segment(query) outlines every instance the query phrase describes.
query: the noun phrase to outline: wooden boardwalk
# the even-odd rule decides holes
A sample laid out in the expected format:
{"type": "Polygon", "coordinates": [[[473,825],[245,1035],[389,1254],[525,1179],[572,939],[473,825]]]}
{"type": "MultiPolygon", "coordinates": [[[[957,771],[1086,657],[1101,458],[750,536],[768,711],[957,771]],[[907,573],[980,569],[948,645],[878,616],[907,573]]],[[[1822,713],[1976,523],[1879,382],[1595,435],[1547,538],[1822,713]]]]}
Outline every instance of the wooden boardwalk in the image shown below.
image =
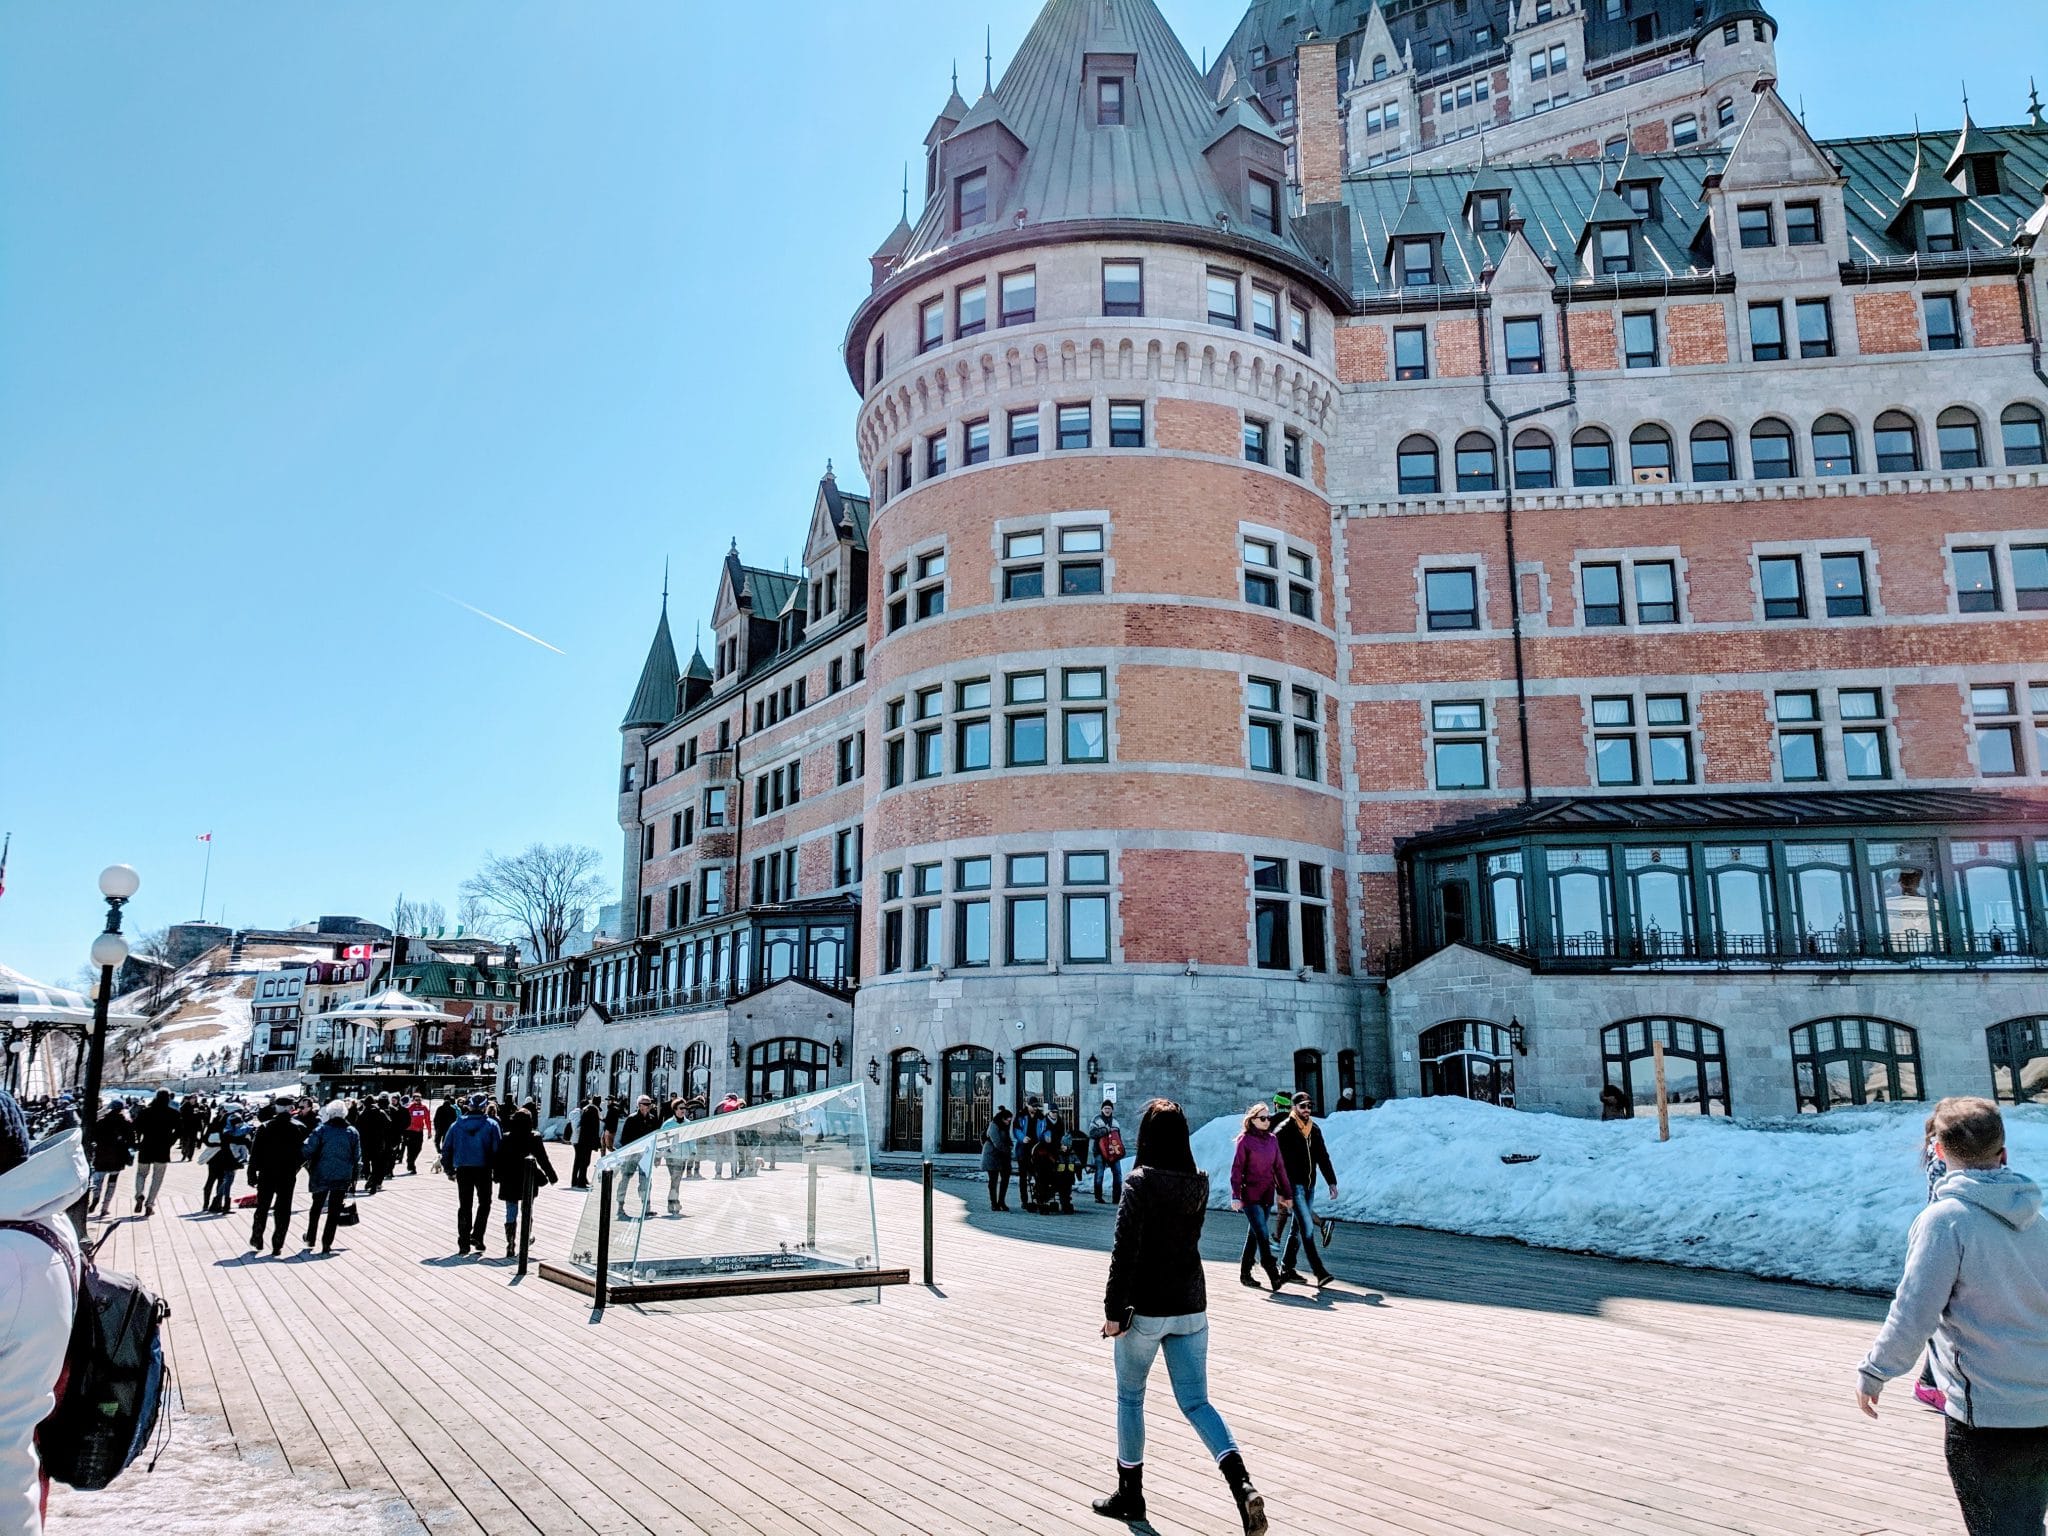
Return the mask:
{"type": "MultiPolygon", "coordinates": [[[[123,1222],[102,1255],[167,1294],[177,1383],[186,1410],[223,1419],[239,1454],[326,1485],[400,1494],[433,1532],[886,1536],[1107,1531],[1085,1502],[1114,1480],[1110,1347],[1096,1336],[1109,1213],[1089,1202],[1072,1218],[987,1214],[973,1185],[940,1185],[937,1288],[894,1288],[880,1304],[614,1309],[596,1322],[583,1298],[498,1262],[451,1259],[454,1186],[423,1173],[368,1199],[333,1257],[247,1255],[247,1216],[196,1216],[199,1168],[175,1165],[155,1219],[123,1222]]],[[[1279,1532],[1691,1536],[1722,1532],[1950,1536],[1961,1530],[1941,1467],[1940,1422],[1896,1386],[1877,1425],[1854,1411],[1853,1370],[1883,1310],[1875,1300],[1733,1277],[1563,1255],[1412,1230],[1344,1228],[1331,1259],[1342,1283],[1320,1298],[1255,1294],[1235,1282],[1236,1217],[1210,1219],[1212,1395],[1243,1444],[1279,1532]]],[[[1224,1536],[1237,1528],[1223,1485],[1172,1406],[1160,1369],[1152,1391],[1147,1487],[1156,1531],[1224,1536]]],[[[883,1261],[918,1269],[918,1187],[911,1180],[878,1181],[883,1261]]],[[[557,1188],[538,1202],[535,1254],[565,1255],[582,1197],[557,1188]]],[[[277,1526],[290,1531],[293,1485],[280,1484],[277,1526]]],[[[74,1495],[53,1507],[53,1532],[88,1500],[74,1495]]]]}

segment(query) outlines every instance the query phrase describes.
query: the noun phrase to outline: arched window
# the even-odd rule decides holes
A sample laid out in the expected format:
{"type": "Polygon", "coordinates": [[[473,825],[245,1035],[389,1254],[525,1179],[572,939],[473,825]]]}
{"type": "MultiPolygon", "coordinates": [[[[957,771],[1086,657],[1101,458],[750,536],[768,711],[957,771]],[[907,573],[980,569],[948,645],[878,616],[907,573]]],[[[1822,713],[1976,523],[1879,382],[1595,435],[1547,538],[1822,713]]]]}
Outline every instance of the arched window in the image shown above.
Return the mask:
{"type": "Polygon", "coordinates": [[[1358,1071],[1358,1052],[1346,1048],[1338,1053],[1338,1084],[1340,1101],[1345,1093],[1351,1094],[1353,1107],[1357,1105],[1359,1092],[1358,1071]]]}
{"type": "Polygon", "coordinates": [[[1983,439],[1980,421],[1974,411],[1961,407],[1952,407],[1942,412],[1937,421],[1937,442],[1940,464],[1943,469],[1967,469],[1984,467],[1983,439]]]}
{"type": "Polygon", "coordinates": [[[1960,892],[1961,941],[1965,949],[1976,955],[2006,955],[2025,952],[2027,944],[2023,869],[2018,841],[2011,839],[1956,839],[1951,843],[1950,854],[1960,892]]]}
{"type": "Polygon", "coordinates": [[[1711,844],[1703,849],[1711,923],[1712,952],[1724,956],[1757,956],[1777,952],[1769,848],[1763,845],[1711,844]]]}
{"type": "Polygon", "coordinates": [[[1635,484],[1668,484],[1673,476],[1673,444],[1669,433],[1660,426],[1645,423],[1631,432],[1630,447],[1632,477],[1635,484]]]}
{"type": "Polygon", "coordinates": [[[1607,1026],[1602,1032],[1602,1052],[1605,1082],[1620,1088],[1631,1113],[1655,1106],[1654,1046],[1663,1044],[1668,1106],[1673,1114],[1731,1114],[1722,1031],[1715,1026],[1685,1018],[1646,1017],[1626,1020],[1607,1026]]]}
{"type": "Polygon", "coordinates": [[[1733,125],[1736,114],[1735,103],[1732,97],[1725,97],[1716,102],[1716,125],[1722,129],[1733,125]]]}
{"type": "Polygon", "coordinates": [[[2000,417],[2005,464],[2010,467],[2035,466],[2048,462],[2048,428],[2044,428],[2043,414],[2038,408],[2024,403],[2009,405],[2000,417]]]}
{"type": "Polygon", "coordinates": [[[1513,464],[1514,484],[1519,489],[1550,489],[1556,486],[1555,446],[1547,434],[1537,429],[1528,429],[1516,436],[1513,445],[1513,464]]]}
{"type": "Polygon", "coordinates": [[[922,1151],[924,1112],[923,1078],[928,1069],[923,1054],[915,1049],[904,1048],[891,1053],[888,1074],[887,1151],[922,1151]]]}
{"type": "Polygon", "coordinates": [[[1514,1103],[1514,1058],[1507,1028],[1481,1020],[1454,1020],[1434,1026],[1420,1033],[1417,1046],[1423,1096],[1456,1096],[1512,1107],[1514,1103]]]}
{"type": "Polygon", "coordinates": [[[1731,481],[1735,476],[1734,454],[1732,435],[1727,427],[1718,422],[1708,421],[1697,424],[1692,430],[1690,438],[1691,477],[1694,482],[1710,483],[1731,481]]]}
{"type": "Polygon", "coordinates": [[[550,1104],[551,1114],[557,1116],[567,1114],[575,1101],[572,1097],[573,1075],[573,1063],[570,1055],[563,1053],[554,1058],[550,1104]]]}
{"type": "Polygon", "coordinates": [[[529,1059],[526,1064],[527,1095],[536,1102],[537,1113],[543,1117],[553,1112],[549,1109],[552,1099],[549,1066],[546,1057],[536,1056],[529,1059]]]}
{"type": "Polygon", "coordinates": [[[1550,942],[1553,954],[1611,959],[1614,953],[1612,873],[1609,851],[1604,847],[1555,847],[1544,850],[1552,928],[1550,942]]]}
{"type": "Polygon", "coordinates": [[[1475,432],[1462,435],[1456,443],[1455,460],[1457,489],[1461,492],[1476,491],[1493,491],[1498,489],[1498,472],[1495,440],[1484,434],[1475,432]]]}
{"type": "Polygon", "coordinates": [[[1573,484],[1578,487],[1605,487],[1614,485],[1614,456],[1612,440],[1604,430],[1597,428],[1583,428],[1572,437],[1573,484]]]}
{"type": "Polygon", "coordinates": [[[1820,1019],[1794,1027],[1790,1033],[1797,1108],[1800,1113],[1820,1113],[1834,1107],[1870,1103],[1918,1101],[1924,1098],[1915,1030],[1883,1020],[1858,1017],[1820,1019]]]}
{"type": "Polygon", "coordinates": [[[1783,854],[1791,875],[1794,927],[1800,952],[1809,955],[1855,953],[1859,948],[1860,916],[1855,894],[1850,844],[1843,842],[1787,843],[1783,854]]]}
{"type": "Polygon", "coordinates": [[[667,1105],[676,1092],[675,1073],[678,1055],[673,1047],[661,1046],[649,1051],[646,1060],[646,1090],[665,1114],[667,1105]]]}
{"type": "Polygon", "coordinates": [[[525,1084],[525,1067],[523,1061],[515,1060],[506,1065],[502,1098],[515,1103],[522,1098],[525,1084]]]}
{"type": "Polygon", "coordinates": [[[812,928],[809,933],[809,974],[811,979],[823,986],[840,987],[845,985],[847,961],[847,930],[840,927],[812,928]]]}
{"type": "Polygon", "coordinates": [[[2048,1044],[2044,1044],[2044,1034],[2048,1034],[2048,1016],[2035,1015],[2010,1019],[1991,1026],[1986,1032],[1996,1100],[2007,1103],[2048,1102],[2048,1044]]]}
{"type": "Polygon", "coordinates": [[[829,1050],[822,1042],[805,1038],[785,1037],[762,1042],[751,1047],[747,1053],[748,1099],[754,1103],[785,1098],[813,1091],[828,1084],[829,1050]]]}
{"type": "Polygon", "coordinates": [[[1840,415],[1828,414],[1820,417],[1813,423],[1812,438],[1814,474],[1821,477],[1837,477],[1858,474],[1856,438],[1853,426],[1840,415]]]}
{"type": "Polygon", "coordinates": [[[1376,81],[1384,80],[1388,74],[1388,61],[1386,55],[1382,54],[1374,57],[1371,68],[1371,80],[1376,81]]]}
{"type": "Polygon", "coordinates": [[[1682,148],[1696,144],[1699,138],[1699,124],[1697,116],[1693,114],[1684,114],[1675,119],[1672,126],[1672,143],[1674,148],[1682,148]]]}
{"type": "Polygon", "coordinates": [[[1016,1109],[1021,1112],[1034,1095],[1049,1108],[1056,1108],[1067,1125],[1073,1127],[1078,1106],[1079,1062],[1077,1053],[1065,1047],[1036,1044],[1017,1053],[1016,1089],[1017,1097],[1016,1109]]]}
{"type": "Polygon", "coordinates": [[[688,1099],[702,1101],[700,1113],[708,1109],[711,1080],[711,1054],[709,1044],[699,1041],[685,1047],[682,1070],[683,1092],[688,1099]]]}
{"type": "Polygon", "coordinates": [[[1878,416],[1874,424],[1874,445],[1877,470],[1881,473],[1918,472],[1922,466],[1917,424],[1911,416],[1899,411],[1886,411],[1878,416]]]}
{"type": "Polygon", "coordinates": [[[797,974],[802,952],[802,929],[793,926],[785,927],[778,926],[762,929],[761,940],[762,985],[770,985],[797,974]]]}
{"type": "Polygon", "coordinates": [[[992,1051],[976,1047],[956,1047],[945,1052],[942,1058],[942,1119],[939,1149],[944,1152],[978,1152],[994,1111],[994,1059],[992,1051]]]}
{"type": "Polygon", "coordinates": [[[604,1091],[604,1058],[596,1050],[582,1054],[579,1071],[579,1095],[585,1099],[599,1095],[604,1091]]]}
{"type": "Polygon", "coordinates": [[[636,1087],[637,1053],[629,1049],[622,1049],[612,1053],[609,1064],[608,1091],[611,1095],[629,1100],[635,1096],[636,1087]]]}
{"type": "Polygon", "coordinates": [[[1694,953],[1691,861],[1689,848],[1682,845],[1626,848],[1624,859],[1637,948],[1644,955],[1674,957],[1694,953]]]}
{"type": "Polygon", "coordinates": [[[1871,883],[1870,912],[1876,918],[1885,952],[1892,955],[1920,955],[1944,949],[1941,905],[1937,895],[1941,880],[1934,842],[1922,838],[1871,842],[1865,848],[1871,883]]]}
{"type": "Polygon", "coordinates": [[[1750,432],[1751,475],[1758,480],[1793,478],[1797,473],[1797,459],[1794,434],[1788,424],[1775,418],[1767,418],[1753,425],[1750,432]]]}
{"type": "Polygon", "coordinates": [[[1436,443],[1429,436],[1413,435],[1403,440],[1398,449],[1398,487],[1401,494],[1437,494],[1440,489],[1439,457],[1436,443]]]}
{"type": "Polygon", "coordinates": [[[1294,1052],[1294,1092],[1310,1094],[1312,1114],[1319,1117],[1328,1112],[1324,1091],[1323,1066],[1323,1052],[1306,1048],[1294,1052]]]}

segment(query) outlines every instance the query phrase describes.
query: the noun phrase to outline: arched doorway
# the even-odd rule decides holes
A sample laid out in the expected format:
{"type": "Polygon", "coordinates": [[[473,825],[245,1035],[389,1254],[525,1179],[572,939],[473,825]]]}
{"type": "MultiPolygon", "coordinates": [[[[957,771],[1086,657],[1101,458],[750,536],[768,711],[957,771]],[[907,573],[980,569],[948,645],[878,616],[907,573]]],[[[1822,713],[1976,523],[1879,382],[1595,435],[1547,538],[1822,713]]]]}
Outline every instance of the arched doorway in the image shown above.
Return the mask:
{"type": "Polygon", "coordinates": [[[708,1044],[700,1041],[691,1044],[685,1050],[683,1058],[683,1091],[687,1099],[702,1101],[703,1110],[707,1112],[710,1106],[711,1072],[711,1052],[708,1044]]]}
{"type": "Polygon", "coordinates": [[[582,1054],[579,1072],[579,1095],[582,1100],[601,1095],[604,1090],[603,1074],[604,1062],[599,1052],[589,1051],[582,1054]]]}
{"type": "Polygon", "coordinates": [[[983,1135],[994,1112],[994,1052],[976,1047],[958,1047],[945,1052],[942,1059],[942,1120],[939,1150],[946,1152],[975,1152],[980,1149],[983,1135]]]}
{"type": "Polygon", "coordinates": [[[1722,1031],[1716,1026],[1685,1018],[1649,1017],[1619,1021],[1601,1031],[1605,1081],[1621,1089],[1630,1113],[1655,1106],[1654,1045],[1664,1045],[1667,1100],[1671,1113],[1702,1115],[1731,1114],[1722,1031]]]}
{"type": "Polygon", "coordinates": [[[1858,1017],[1836,1017],[1801,1024],[1790,1031],[1797,1107],[1800,1112],[1823,1112],[1831,1108],[1873,1102],[1918,1101],[1924,1097],[1915,1030],[1883,1020],[1858,1017]]]}
{"type": "Polygon", "coordinates": [[[891,1053],[889,1065],[888,1131],[886,1141],[887,1149],[893,1151],[921,1151],[923,1146],[924,1110],[923,1076],[926,1070],[925,1058],[915,1049],[902,1049],[891,1053]]]}
{"type": "Polygon", "coordinates": [[[1294,1052],[1294,1092],[1310,1094],[1312,1114],[1319,1117],[1328,1112],[1324,1093],[1323,1052],[1312,1049],[1301,1049],[1294,1052]]]}
{"type": "Polygon", "coordinates": [[[552,1101],[552,1086],[547,1058],[535,1055],[528,1063],[527,1079],[529,1096],[535,1103],[539,1113],[548,1113],[544,1106],[552,1101]]]}
{"type": "Polygon", "coordinates": [[[572,1076],[572,1058],[564,1052],[554,1058],[553,1077],[551,1095],[551,1115],[559,1116],[568,1113],[571,1104],[572,1076]]]}
{"type": "Polygon", "coordinates": [[[781,1099],[809,1092],[828,1085],[829,1050],[822,1042],[800,1037],[784,1037],[756,1044],[747,1054],[748,1096],[750,1102],[781,1099]]]}
{"type": "Polygon", "coordinates": [[[1514,1058],[1508,1028],[1480,1020],[1451,1020],[1420,1033],[1417,1046],[1423,1096],[1456,1096],[1513,1108],[1515,1101],[1514,1058]]]}
{"type": "Polygon", "coordinates": [[[2048,1016],[2024,1016],[1992,1025],[1986,1032],[1996,1100],[2006,1103],[2048,1102],[2048,1043],[2043,1042],[2048,1033],[2048,1016]]]}
{"type": "Polygon", "coordinates": [[[646,1090],[664,1110],[673,1095],[677,1054],[673,1047],[661,1046],[650,1050],[646,1059],[646,1090]]]}
{"type": "Polygon", "coordinates": [[[613,1052],[610,1058],[607,1091],[611,1096],[631,1101],[636,1095],[637,1053],[630,1049],[621,1049],[613,1052]]]}
{"type": "Polygon", "coordinates": [[[516,1103],[520,1099],[525,1082],[525,1065],[523,1061],[515,1060],[506,1065],[503,1088],[500,1096],[503,1100],[516,1103]]]}
{"type": "Polygon", "coordinates": [[[1017,1057],[1017,1110],[1021,1111],[1034,1095],[1049,1108],[1055,1108],[1068,1126],[1074,1125],[1078,1105],[1079,1059],[1077,1053],[1067,1048],[1049,1045],[1036,1045],[1019,1051],[1017,1057]]]}

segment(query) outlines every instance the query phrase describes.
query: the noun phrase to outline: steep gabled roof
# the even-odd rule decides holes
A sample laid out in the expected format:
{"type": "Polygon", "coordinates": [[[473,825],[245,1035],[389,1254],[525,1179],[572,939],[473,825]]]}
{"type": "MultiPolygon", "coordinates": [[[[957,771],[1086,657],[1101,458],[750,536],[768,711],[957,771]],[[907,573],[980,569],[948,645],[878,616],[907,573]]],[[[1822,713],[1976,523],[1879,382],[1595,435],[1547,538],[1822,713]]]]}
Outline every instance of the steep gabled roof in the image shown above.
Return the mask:
{"type": "Polygon", "coordinates": [[[751,598],[753,615],[758,618],[771,618],[783,612],[793,594],[801,585],[801,578],[791,573],[742,566],[743,579],[739,590],[751,598]]]}
{"type": "Polygon", "coordinates": [[[630,705],[621,724],[621,729],[665,726],[675,717],[679,674],[664,601],[657,628],[630,705]]]}

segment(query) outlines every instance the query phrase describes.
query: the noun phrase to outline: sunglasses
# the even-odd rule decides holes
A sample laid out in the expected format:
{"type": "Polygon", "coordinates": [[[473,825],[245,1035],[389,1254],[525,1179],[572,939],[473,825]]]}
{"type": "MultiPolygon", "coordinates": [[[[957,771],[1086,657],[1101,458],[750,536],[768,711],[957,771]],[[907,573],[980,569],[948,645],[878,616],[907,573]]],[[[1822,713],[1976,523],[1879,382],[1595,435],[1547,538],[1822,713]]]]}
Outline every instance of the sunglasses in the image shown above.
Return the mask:
{"type": "Polygon", "coordinates": [[[1254,1124],[1269,1124],[1271,1117],[1268,1115],[1259,1115],[1252,1118],[1254,1124]]]}

